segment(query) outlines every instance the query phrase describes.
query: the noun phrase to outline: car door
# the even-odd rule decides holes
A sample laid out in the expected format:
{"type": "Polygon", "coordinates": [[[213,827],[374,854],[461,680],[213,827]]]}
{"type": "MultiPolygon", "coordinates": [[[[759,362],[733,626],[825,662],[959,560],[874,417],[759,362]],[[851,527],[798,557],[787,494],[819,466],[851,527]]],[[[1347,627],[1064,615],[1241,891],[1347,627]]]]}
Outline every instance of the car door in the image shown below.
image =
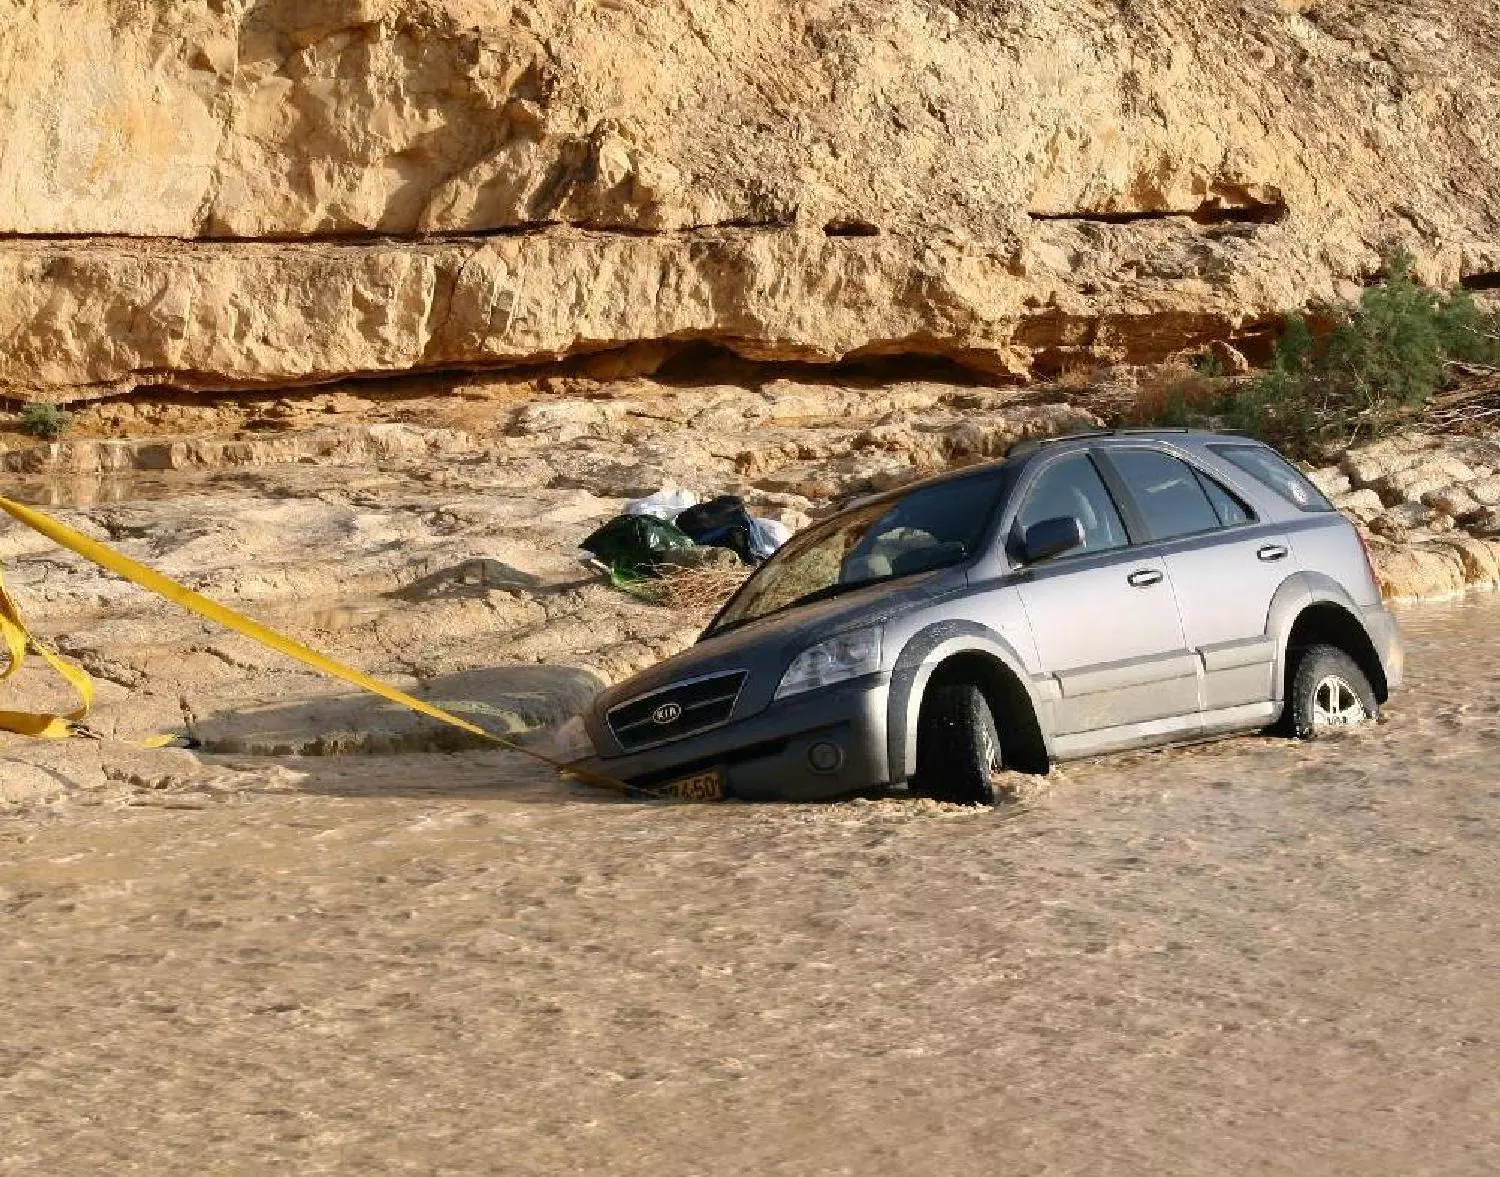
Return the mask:
{"type": "Polygon", "coordinates": [[[1207,727],[1257,722],[1274,696],[1275,641],[1266,633],[1272,597],[1294,568],[1287,536],[1279,525],[1262,522],[1242,499],[1189,457],[1146,445],[1110,446],[1105,452],[1108,465],[1123,486],[1129,502],[1152,541],[1148,549],[1164,561],[1176,594],[1187,648],[1202,659],[1201,706],[1207,727]]]}
{"type": "Polygon", "coordinates": [[[1018,494],[1019,505],[1008,531],[1015,552],[1026,528],[1046,519],[1071,516],[1082,522],[1085,541],[1080,549],[1021,569],[1014,579],[1033,635],[1040,671],[1055,678],[1061,696],[1051,703],[1051,725],[1057,754],[1075,754],[1144,742],[1174,727],[1171,723],[1146,731],[1134,726],[1156,720],[1180,720],[1185,731],[1196,725],[1198,700],[1196,660],[1188,654],[1166,563],[1134,546],[1125,520],[1089,451],[1072,451],[1046,461],[1018,494]]]}

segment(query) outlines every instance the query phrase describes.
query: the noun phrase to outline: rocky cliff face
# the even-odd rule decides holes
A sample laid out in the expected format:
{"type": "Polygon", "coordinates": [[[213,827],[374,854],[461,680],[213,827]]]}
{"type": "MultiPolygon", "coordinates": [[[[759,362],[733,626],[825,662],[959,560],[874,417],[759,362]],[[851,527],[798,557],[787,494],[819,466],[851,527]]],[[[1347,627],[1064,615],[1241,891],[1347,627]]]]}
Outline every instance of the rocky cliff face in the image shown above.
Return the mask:
{"type": "Polygon", "coordinates": [[[1433,280],[1491,283],[1500,264],[1500,3],[1450,0],[1208,3],[1204,0],[521,0],[11,0],[0,36],[0,384],[14,394],[66,400],[151,385],[214,389],[312,383],[350,376],[538,361],[648,341],[710,341],[752,358],[821,361],[893,353],[944,355],[989,372],[1023,377],[1086,359],[1154,360],[1185,346],[1262,334],[1279,313],[1360,282],[1391,243],[1404,242],[1433,280]]]}

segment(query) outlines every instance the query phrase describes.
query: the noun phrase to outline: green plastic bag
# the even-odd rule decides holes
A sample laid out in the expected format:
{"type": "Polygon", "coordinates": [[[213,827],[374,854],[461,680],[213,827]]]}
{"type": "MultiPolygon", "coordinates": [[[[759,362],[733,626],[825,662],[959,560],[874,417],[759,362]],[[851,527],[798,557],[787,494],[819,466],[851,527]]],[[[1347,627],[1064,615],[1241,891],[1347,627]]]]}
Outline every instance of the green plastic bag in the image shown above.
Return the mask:
{"type": "Polygon", "coordinates": [[[582,541],[581,547],[615,570],[631,573],[640,573],[656,568],[665,552],[694,546],[694,541],[673,525],[651,516],[641,515],[623,515],[612,519],[582,541]]]}

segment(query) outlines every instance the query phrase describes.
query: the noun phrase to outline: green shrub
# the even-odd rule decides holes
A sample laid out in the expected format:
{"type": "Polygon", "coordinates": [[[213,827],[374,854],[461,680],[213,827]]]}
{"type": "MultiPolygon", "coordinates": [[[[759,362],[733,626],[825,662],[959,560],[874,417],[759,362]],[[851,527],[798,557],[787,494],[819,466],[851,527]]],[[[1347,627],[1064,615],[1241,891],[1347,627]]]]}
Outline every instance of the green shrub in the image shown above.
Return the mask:
{"type": "Polygon", "coordinates": [[[1388,259],[1385,281],[1364,291],[1358,303],[1320,308],[1320,330],[1315,334],[1305,317],[1291,316],[1277,342],[1271,366],[1247,382],[1226,388],[1203,408],[1169,403],[1162,408],[1173,424],[1211,424],[1259,437],[1304,456],[1381,436],[1411,419],[1443,384],[1446,363],[1456,360],[1485,364],[1500,362],[1500,316],[1482,313],[1467,291],[1441,292],[1422,286],[1411,275],[1412,258],[1400,253],[1388,259]]]}
{"type": "Polygon", "coordinates": [[[27,404],[21,414],[20,427],[24,433],[49,441],[56,440],[66,432],[71,423],[71,415],[54,404],[42,403],[27,404]]]}

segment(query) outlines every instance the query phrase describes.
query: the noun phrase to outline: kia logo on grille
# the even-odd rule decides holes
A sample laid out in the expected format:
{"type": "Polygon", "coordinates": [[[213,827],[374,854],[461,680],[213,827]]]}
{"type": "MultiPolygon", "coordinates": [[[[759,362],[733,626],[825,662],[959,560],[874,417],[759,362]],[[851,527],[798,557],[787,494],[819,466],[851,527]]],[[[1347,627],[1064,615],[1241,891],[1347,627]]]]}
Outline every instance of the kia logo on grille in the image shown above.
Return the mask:
{"type": "Polygon", "coordinates": [[[674,702],[669,702],[658,706],[652,713],[653,722],[658,725],[665,726],[677,721],[682,715],[682,706],[674,702]]]}

